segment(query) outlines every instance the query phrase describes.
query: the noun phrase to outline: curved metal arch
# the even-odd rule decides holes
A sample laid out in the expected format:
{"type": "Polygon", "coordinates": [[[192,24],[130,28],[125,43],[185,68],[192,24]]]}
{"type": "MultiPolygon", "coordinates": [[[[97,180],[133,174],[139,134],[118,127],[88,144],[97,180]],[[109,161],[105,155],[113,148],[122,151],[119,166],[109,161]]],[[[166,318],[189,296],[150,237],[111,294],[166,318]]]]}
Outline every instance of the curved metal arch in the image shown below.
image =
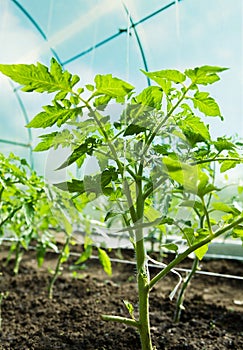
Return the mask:
{"type": "MultiPolygon", "coordinates": [[[[29,120],[27,112],[23,102],[17,90],[14,89],[14,86],[12,82],[10,80],[10,84],[14,92],[14,94],[17,100],[23,115],[26,123],[27,125],[29,122],[29,120]]],[[[33,169],[34,167],[34,161],[32,151],[32,139],[33,141],[31,129],[28,128],[27,130],[28,136],[28,144],[18,143],[14,143],[17,145],[21,146],[28,147],[30,152],[30,164],[33,169]]]]}
{"type": "MultiPolygon", "coordinates": [[[[36,29],[43,39],[47,42],[48,42],[48,39],[46,35],[39,25],[29,13],[17,0],[11,0],[19,9],[28,19],[36,29]]],[[[61,64],[61,61],[58,55],[55,50],[51,47],[50,46],[50,50],[59,63],[61,64]]]]}
{"type": "MultiPolygon", "coordinates": [[[[143,48],[140,38],[136,29],[136,27],[132,18],[129,11],[124,2],[122,2],[123,6],[131,24],[132,25],[128,28],[132,28],[134,32],[137,42],[142,58],[142,59],[144,66],[146,72],[148,72],[148,66],[145,54],[143,48]]],[[[147,77],[147,82],[149,87],[151,84],[151,82],[149,77],[147,77]]]]}
{"type": "MultiPolygon", "coordinates": [[[[24,7],[16,0],[11,0],[28,19],[36,29],[37,31],[46,42],[48,42],[48,39],[46,35],[39,25],[24,7]]],[[[32,169],[34,166],[34,160],[32,150],[32,133],[30,129],[28,129],[28,142],[27,144],[19,142],[16,142],[8,140],[0,140],[0,142],[16,145],[29,148],[30,152],[30,162],[32,169]]],[[[14,86],[11,81],[10,83],[11,85],[14,93],[16,97],[26,123],[28,124],[29,120],[27,112],[23,102],[18,92],[19,89],[14,87],[14,86]]],[[[50,47],[50,51],[61,65],[62,65],[61,61],[58,55],[52,47],[50,47]]]]}
{"type": "Polygon", "coordinates": [[[72,62],[81,57],[91,52],[101,46],[121,35],[122,33],[126,31],[120,30],[118,32],[103,40],[99,42],[85,50],[76,55],[71,57],[62,63],[62,65],[65,65],[72,62]]]}
{"type": "MultiPolygon", "coordinates": [[[[119,29],[118,32],[106,38],[92,46],[85,50],[71,57],[65,61],[62,62],[62,66],[72,62],[81,57],[91,52],[99,47],[104,45],[108,42],[123,34],[127,32],[127,29],[119,29]]],[[[133,29],[135,34],[136,32],[135,30],[136,26],[137,26],[153,17],[166,10],[177,3],[182,1],[184,0],[173,0],[173,1],[153,12],[147,16],[146,16],[142,18],[138,21],[134,23],[134,22],[130,25],[129,29],[133,29]]],[[[138,43],[140,46],[141,42],[138,36],[138,43]]],[[[145,61],[146,63],[146,58],[145,61]]]]}

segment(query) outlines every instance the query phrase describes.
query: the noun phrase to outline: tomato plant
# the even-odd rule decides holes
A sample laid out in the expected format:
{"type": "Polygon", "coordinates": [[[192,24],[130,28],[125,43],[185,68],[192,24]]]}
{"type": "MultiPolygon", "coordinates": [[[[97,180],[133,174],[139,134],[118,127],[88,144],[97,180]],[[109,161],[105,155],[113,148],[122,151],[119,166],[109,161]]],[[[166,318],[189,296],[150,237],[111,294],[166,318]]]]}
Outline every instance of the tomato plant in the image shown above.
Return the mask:
{"type": "Polygon", "coordinates": [[[43,178],[39,176],[31,168],[25,159],[22,159],[11,153],[7,156],[0,153],[0,208],[1,212],[0,225],[0,241],[8,241],[10,244],[8,261],[14,253],[14,264],[13,273],[18,274],[21,261],[25,251],[32,245],[36,249],[38,266],[41,266],[44,260],[45,254],[48,248],[59,254],[59,259],[49,286],[49,296],[52,296],[54,282],[58,276],[61,270],[61,264],[67,260],[69,256],[69,244],[75,241],[72,235],[73,231],[73,227],[70,223],[80,226],[83,221],[77,211],[70,202],[70,195],[49,185],[45,184],[43,178]],[[58,246],[56,239],[56,231],[63,232],[64,238],[64,245],[60,252],[58,246]]]}
{"type": "MultiPolygon", "coordinates": [[[[138,301],[138,309],[128,301],[124,301],[130,317],[103,315],[103,320],[119,322],[136,328],[139,333],[143,350],[153,350],[150,328],[149,295],[152,288],[190,254],[194,251],[198,259],[202,259],[210,242],[217,237],[233,230],[235,235],[242,237],[243,227],[243,217],[242,212],[221,202],[212,203],[207,199],[219,190],[212,180],[210,164],[218,163],[222,173],[242,162],[242,157],[236,143],[224,136],[214,140],[204,117],[222,117],[218,104],[203,87],[219,81],[219,74],[227,68],[211,66],[204,66],[182,72],[175,70],[164,70],[152,72],[141,71],[155,83],[138,93],[131,84],[109,74],[96,76],[93,84],[88,84],[83,87],[78,86],[79,77],[63,70],[56,60],[52,59],[50,69],[40,63],[29,65],[0,65],[0,71],[23,86],[22,90],[28,92],[53,93],[54,97],[49,105],[43,106],[43,110],[34,117],[26,127],[43,128],[58,127],[41,136],[41,142],[36,146],[35,151],[44,151],[59,147],[70,147],[70,156],[59,166],[60,170],[74,163],[81,168],[87,158],[93,157],[97,160],[98,166],[96,172],[56,184],[58,188],[72,193],[74,205],[78,208],[78,200],[84,203],[105,202],[107,210],[103,219],[109,224],[114,217],[120,218],[122,225],[113,227],[117,234],[127,231],[135,251],[137,271],[138,301]],[[150,258],[145,249],[145,239],[151,227],[164,227],[174,227],[182,236],[186,243],[183,250],[177,253],[172,261],[151,279],[148,264],[150,258]],[[197,216],[197,220],[178,218],[172,214],[177,206],[185,207],[190,214],[197,216]],[[222,214],[216,223],[212,216],[213,208],[222,214]]],[[[169,248],[178,252],[178,245],[170,244],[169,248]]]]}
{"type": "Polygon", "coordinates": [[[44,181],[29,166],[25,159],[20,159],[12,153],[7,157],[0,153],[0,195],[1,221],[0,223],[1,237],[9,240],[11,244],[10,249],[10,255],[15,252],[15,260],[14,273],[18,274],[19,266],[24,250],[27,250],[31,242],[36,242],[37,246],[37,255],[38,263],[41,264],[46,247],[55,248],[54,241],[48,231],[49,225],[55,227],[58,223],[57,219],[50,216],[50,207],[51,203],[48,199],[44,189],[44,181]]]}

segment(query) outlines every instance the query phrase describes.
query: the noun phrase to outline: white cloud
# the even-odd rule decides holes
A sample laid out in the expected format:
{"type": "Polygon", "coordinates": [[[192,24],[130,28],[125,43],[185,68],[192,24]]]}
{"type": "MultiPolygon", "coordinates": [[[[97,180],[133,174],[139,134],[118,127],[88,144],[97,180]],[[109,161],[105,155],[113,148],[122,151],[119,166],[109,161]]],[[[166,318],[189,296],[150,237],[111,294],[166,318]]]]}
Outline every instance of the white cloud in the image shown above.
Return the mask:
{"type": "Polygon", "coordinates": [[[67,26],[66,26],[57,32],[48,39],[48,41],[44,41],[40,46],[32,51],[34,55],[39,55],[44,54],[49,51],[50,47],[54,48],[58,46],[59,44],[63,43],[73,37],[73,36],[87,27],[89,27],[104,15],[111,13],[119,8],[120,8],[120,3],[116,1],[104,0],[96,5],[91,7],[89,11],[83,12],[79,15],[77,13],[77,18],[67,26]]]}
{"type": "Polygon", "coordinates": [[[33,48],[40,46],[42,41],[43,41],[34,30],[25,28],[21,23],[19,18],[14,15],[10,10],[10,6],[2,4],[5,2],[0,2],[0,45],[1,49],[0,54],[0,63],[30,63],[36,61],[38,58],[37,52],[33,48]]]}

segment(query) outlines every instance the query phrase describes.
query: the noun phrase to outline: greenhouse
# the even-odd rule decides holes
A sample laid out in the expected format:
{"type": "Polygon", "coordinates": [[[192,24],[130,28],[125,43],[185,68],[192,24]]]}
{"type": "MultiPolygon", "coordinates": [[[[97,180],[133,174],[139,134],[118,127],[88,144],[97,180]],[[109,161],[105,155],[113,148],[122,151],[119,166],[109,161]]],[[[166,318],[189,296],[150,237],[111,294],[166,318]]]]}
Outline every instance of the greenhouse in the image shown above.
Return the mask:
{"type": "Polygon", "coordinates": [[[131,350],[204,350],[243,349],[243,168],[242,41],[243,1],[210,0],[118,0],[69,1],[57,0],[1,0],[0,8],[0,229],[0,349],[131,350]]]}

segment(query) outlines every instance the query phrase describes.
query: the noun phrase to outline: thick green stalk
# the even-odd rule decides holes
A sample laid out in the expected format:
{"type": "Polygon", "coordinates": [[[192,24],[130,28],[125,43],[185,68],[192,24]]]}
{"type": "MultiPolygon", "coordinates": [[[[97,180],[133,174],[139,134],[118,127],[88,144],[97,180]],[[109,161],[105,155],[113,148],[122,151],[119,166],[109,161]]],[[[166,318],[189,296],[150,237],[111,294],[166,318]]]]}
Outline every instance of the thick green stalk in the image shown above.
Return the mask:
{"type": "Polygon", "coordinates": [[[146,253],[145,249],[143,233],[144,201],[142,190],[142,182],[141,177],[138,177],[136,184],[137,188],[136,211],[135,215],[130,211],[132,218],[133,223],[135,227],[135,236],[136,240],[135,247],[136,256],[137,274],[138,297],[139,299],[139,320],[124,318],[125,317],[104,315],[103,314],[102,319],[109,321],[113,321],[125,324],[137,328],[140,335],[142,350],[153,350],[150,331],[149,306],[149,273],[147,267],[146,253]]]}
{"type": "MultiPolygon", "coordinates": [[[[145,247],[144,243],[143,230],[142,221],[143,223],[144,209],[144,202],[142,190],[142,181],[138,180],[136,184],[137,186],[137,193],[136,208],[138,221],[139,225],[136,231],[136,251],[137,273],[137,279],[139,302],[139,331],[142,348],[142,350],[152,350],[152,344],[150,330],[149,307],[149,274],[147,266],[145,247]]],[[[140,169],[142,172],[142,167],[140,169]]]]}
{"type": "Polygon", "coordinates": [[[142,348],[142,350],[152,350],[152,344],[150,330],[149,307],[149,279],[148,272],[146,266],[145,256],[144,241],[143,239],[139,240],[136,245],[137,269],[138,269],[137,274],[138,293],[139,297],[139,331],[142,348]]]}

